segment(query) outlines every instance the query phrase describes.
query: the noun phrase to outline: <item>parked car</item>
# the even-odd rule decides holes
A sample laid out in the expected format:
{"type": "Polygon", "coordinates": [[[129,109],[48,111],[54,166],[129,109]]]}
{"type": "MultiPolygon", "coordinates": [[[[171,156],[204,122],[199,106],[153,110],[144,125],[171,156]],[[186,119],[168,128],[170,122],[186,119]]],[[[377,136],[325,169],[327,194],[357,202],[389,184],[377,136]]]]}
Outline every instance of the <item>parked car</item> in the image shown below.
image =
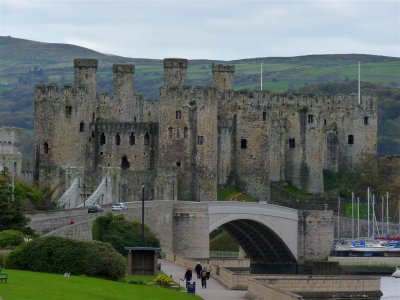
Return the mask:
{"type": "Polygon", "coordinates": [[[104,210],[101,206],[97,204],[92,204],[94,205],[90,205],[88,208],[88,213],[92,213],[103,212],[104,210]]]}
{"type": "Polygon", "coordinates": [[[128,209],[128,207],[123,203],[115,203],[114,205],[113,203],[112,210],[115,211],[119,211],[128,209]]]}

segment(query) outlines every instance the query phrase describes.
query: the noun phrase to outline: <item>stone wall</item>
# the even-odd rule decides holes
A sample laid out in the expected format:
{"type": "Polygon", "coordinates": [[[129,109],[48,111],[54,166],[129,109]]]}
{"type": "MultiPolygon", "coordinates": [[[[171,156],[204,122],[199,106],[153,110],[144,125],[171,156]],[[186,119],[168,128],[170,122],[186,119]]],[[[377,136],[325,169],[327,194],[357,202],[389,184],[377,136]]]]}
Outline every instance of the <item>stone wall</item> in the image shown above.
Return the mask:
{"type": "Polygon", "coordinates": [[[299,211],[299,235],[298,245],[299,261],[312,261],[325,260],[331,254],[332,244],[334,238],[333,211],[319,211],[305,210],[303,211],[299,211]]]}

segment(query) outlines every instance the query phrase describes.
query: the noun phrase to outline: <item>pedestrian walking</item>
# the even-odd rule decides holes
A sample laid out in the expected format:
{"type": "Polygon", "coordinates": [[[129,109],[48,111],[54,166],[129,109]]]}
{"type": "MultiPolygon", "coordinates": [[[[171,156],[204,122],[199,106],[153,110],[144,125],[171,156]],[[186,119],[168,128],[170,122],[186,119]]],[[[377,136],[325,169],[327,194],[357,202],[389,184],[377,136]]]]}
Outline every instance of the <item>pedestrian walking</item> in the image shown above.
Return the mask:
{"type": "Polygon", "coordinates": [[[203,268],[201,272],[201,278],[202,288],[205,289],[206,289],[207,275],[207,273],[205,268],[203,268]]]}
{"type": "Polygon", "coordinates": [[[192,271],[190,266],[188,266],[184,276],[184,278],[186,281],[186,289],[188,289],[188,286],[190,282],[192,279],[192,271]]]}
{"type": "Polygon", "coordinates": [[[198,262],[195,267],[196,275],[197,273],[197,278],[200,279],[201,277],[202,266],[201,266],[200,262],[198,262]]]}
{"type": "Polygon", "coordinates": [[[206,263],[204,268],[206,271],[207,281],[210,277],[211,271],[212,271],[212,267],[208,259],[207,262],[208,263],[206,263]]]}

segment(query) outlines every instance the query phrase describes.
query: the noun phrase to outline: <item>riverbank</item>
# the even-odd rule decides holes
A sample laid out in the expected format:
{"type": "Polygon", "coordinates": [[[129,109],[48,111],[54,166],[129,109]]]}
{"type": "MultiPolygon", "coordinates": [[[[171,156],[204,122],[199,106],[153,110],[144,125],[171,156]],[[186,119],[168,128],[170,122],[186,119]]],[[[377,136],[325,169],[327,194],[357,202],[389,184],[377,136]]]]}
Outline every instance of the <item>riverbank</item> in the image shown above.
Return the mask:
{"type": "Polygon", "coordinates": [[[390,275],[393,273],[397,266],[400,266],[400,257],[328,257],[328,261],[334,263],[338,263],[339,274],[377,274],[390,275]]]}

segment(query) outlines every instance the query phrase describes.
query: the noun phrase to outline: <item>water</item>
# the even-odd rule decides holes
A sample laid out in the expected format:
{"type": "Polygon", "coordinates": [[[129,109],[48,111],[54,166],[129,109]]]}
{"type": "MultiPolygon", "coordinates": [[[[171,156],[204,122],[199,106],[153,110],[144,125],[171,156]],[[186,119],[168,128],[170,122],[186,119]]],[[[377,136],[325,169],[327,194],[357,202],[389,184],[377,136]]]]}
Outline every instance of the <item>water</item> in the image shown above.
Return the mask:
{"type": "Polygon", "coordinates": [[[383,294],[383,295],[380,300],[400,300],[400,278],[386,277],[381,277],[381,290],[383,294]]]}

